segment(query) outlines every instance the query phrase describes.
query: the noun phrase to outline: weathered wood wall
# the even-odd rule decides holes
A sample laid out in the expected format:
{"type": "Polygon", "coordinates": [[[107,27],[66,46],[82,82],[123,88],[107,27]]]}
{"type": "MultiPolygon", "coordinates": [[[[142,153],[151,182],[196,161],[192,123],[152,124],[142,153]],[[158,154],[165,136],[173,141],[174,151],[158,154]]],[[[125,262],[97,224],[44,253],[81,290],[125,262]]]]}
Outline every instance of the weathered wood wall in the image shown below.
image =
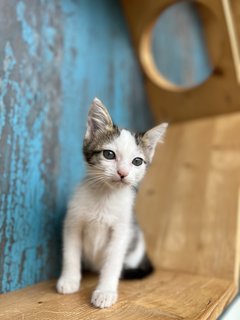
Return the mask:
{"type": "MultiPolygon", "coordinates": [[[[90,0],[0,0],[0,28],[1,32],[0,43],[0,292],[11,291],[57,275],[60,267],[61,225],[68,197],[77,183],[84,176],[84,166],[81,151],[82,141],[88,107],[93,97],[98,96],[109,106],[114,119],[122,126],[143,130],[152,125],[140,72],[133,51],[121,9],[117,1],[107,0],[98,1],[90,0]]],[[[165,49],[165,39],[161,38],[159,46],[162,55],[168,55],[165,49]]],[[[197,62],[202,63],[198,55],[197,62]]],[[[180,27],[185,28],[186,24],[180,27]]]]}
{"type": "Polygon", "coordinates": [[[59,269],[60,259],[60,231],[62,218],[65,211],[67,200],[71,191],[84,174],[84,166],[81,151],[82,141],[88,107],[93,97],[98,96],[110,107],[114,119],[123,126],[131,126],[137,129],[145,129],[151,124],[138,65],[135,60],[120,7],[117,2],[109,0],[97,1],[83,0],[79,1],[67,0],[58,1],[36,0],[1,0],[0,5],[0,124],[0,291],[4,292],[17,289],[56,275],[59,269]]]}

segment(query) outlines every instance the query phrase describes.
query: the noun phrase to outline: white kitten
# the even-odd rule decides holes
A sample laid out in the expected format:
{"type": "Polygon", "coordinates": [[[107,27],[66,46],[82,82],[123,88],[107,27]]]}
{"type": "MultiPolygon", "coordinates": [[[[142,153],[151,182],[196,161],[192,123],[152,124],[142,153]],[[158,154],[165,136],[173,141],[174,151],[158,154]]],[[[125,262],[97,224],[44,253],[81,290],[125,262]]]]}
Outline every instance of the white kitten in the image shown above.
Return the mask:
{"type": "Polygon", "coordinates": [[[113,124],[111,117],[101,101],[95,98],[89,111],[87,127],[83,150],[87,166],[87,176],[75,193],[70,202],[64,225],[63,240],[63,267],[61,276],[57,283],[57,292],[67,294],[78,291],[80,287],[82,265],[86,268],[100,273],[100,278],[97,287],[93,293],[91,301],[93,305],[100,308],[109,307],[117,301],[117,293],[119,278],[130,279],[142,278],[152,272],[153,268],[146,254],[143,234],[136,220],[133,209],[137,186],[144,175],[147,167],[150,163],[157,143],[162,142],[167,126],[166,122],[142,134],[134,134],[126,130],[121,130],[113,124]]]}

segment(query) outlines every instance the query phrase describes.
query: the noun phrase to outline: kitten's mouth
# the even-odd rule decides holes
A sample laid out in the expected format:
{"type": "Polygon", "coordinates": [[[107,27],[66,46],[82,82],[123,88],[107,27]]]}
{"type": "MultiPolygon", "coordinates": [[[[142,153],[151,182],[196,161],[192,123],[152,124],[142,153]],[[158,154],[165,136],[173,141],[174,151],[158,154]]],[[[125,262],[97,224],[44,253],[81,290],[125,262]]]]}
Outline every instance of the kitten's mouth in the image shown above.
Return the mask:
{"type": "Polygon", "coordinates": [[[131,184],[127,181],[123,179],[118,179],[120,180],[112,180],[112,182],[116,183],[114,184],[123,185],[129,185],[131,184]]]}

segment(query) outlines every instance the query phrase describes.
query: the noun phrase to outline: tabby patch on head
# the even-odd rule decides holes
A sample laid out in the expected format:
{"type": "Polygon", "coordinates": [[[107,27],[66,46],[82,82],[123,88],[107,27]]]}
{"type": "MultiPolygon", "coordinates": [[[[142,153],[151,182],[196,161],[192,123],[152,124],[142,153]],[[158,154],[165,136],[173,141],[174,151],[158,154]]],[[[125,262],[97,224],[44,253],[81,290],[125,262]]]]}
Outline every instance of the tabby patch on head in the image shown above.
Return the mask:
{"type": "Polygon", "coordinates": [[[101,183],[111,186],[121,186],[128,185],[136,187],[144,175],[146,170],[146,166],[150,163],[153,157],[157,142],[162,142],[167,126],[166,122],[144,133],[138,133],[136,134],[124,129],[119,129],[113,122],[106,108],[100,100],[95,98],[90,108],[88,116],[87,128],[83,148],[84,155],[88,165],[88,175],[96,184],[101,183]]]}

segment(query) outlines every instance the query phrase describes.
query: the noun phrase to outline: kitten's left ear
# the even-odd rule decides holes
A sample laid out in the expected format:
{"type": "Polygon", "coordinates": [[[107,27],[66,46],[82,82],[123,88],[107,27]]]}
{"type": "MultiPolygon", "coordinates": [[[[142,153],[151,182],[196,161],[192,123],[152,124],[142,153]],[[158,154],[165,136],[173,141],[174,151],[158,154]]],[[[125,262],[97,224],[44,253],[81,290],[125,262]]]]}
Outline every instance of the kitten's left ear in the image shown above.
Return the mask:
{"type": "Polygon", "coordinates": [[[155,150],[157,143],[163,143],[167,127],[168,127],[168,123],[163,123],[149,130],[144,134],[142,140],[143,138],[144,145],[147,150],[150,157],[150,161],[152,160],[155,150]]]}
{"type": "Polygon", "coordinates": [[[111,118],[106,108],[102,102],[97,98],[94,98],[89,111],[87,125],[87,129],[85,137],[85,139],[90,139],[96,134],[107,131],[112,130],[113,126],[113,123],[111,118]]]}

